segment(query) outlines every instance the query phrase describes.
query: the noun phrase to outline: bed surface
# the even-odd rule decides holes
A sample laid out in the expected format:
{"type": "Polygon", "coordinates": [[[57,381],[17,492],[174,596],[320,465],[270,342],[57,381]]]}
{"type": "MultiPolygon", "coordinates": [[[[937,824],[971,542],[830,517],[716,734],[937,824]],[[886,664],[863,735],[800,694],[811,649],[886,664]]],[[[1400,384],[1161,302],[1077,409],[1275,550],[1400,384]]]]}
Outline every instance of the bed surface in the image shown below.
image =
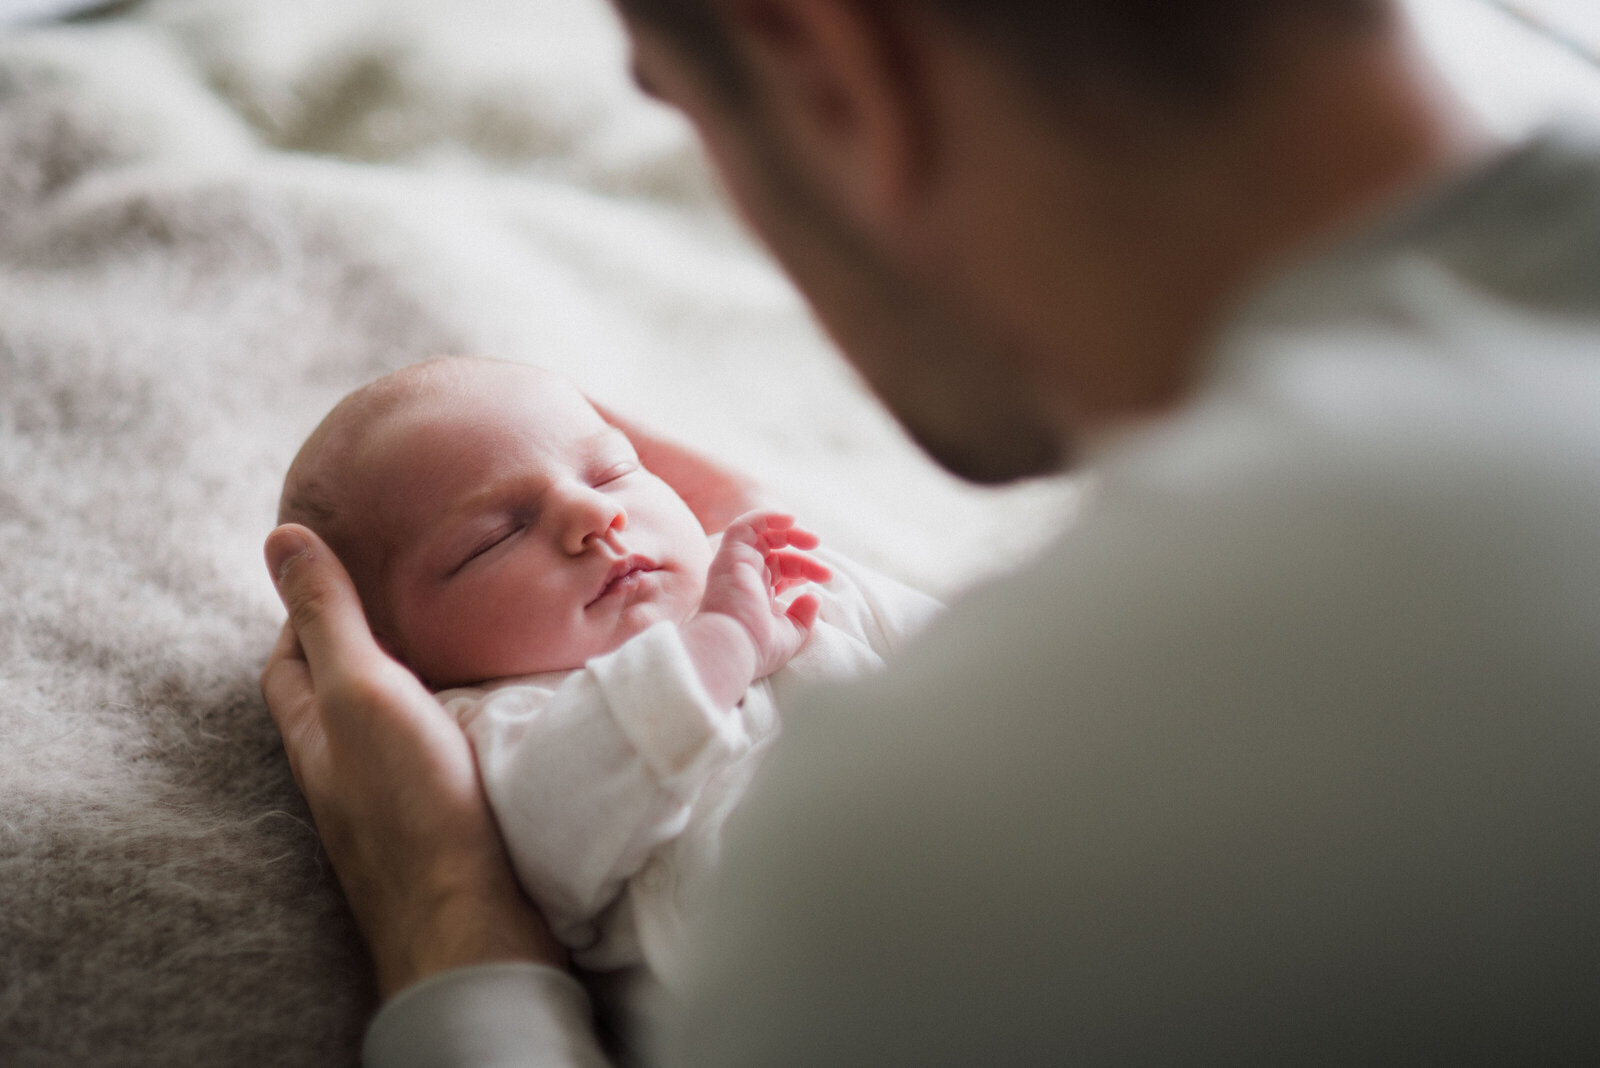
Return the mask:
{"type": "MultiPolygon", "coordinates": [[[[627,86],[619,34],[600,0],[146,0],[79,22],[0,33],[0,775],[0,1065],[350,1065],[374,997],[367,966],[257,691],[257,672],[283,618],[259,560],[283,470],[303,437],[338,396],[376,374],[437,353],[472,352],[552,366],[606,401],[762,476],[836,548],[947,596],[987,571],[1018,563],[1071,513],[1076,490],[1064,481],[986,492],[955,484],[909,445],[822,341],[790,289],[725,215],[683,124],[627,86]]],[[[1514,134],[1558,105],[1600,110],[1600,82],[1575,54],[1526,37],[1551,77],[1479,100],[1499,129],[1514,134]]],[[[1505,34],[1450,13],[1471,0],[1433,0],[1418,7],[1455,75],[1481,70],[1473,33],[1505,34]]]]}

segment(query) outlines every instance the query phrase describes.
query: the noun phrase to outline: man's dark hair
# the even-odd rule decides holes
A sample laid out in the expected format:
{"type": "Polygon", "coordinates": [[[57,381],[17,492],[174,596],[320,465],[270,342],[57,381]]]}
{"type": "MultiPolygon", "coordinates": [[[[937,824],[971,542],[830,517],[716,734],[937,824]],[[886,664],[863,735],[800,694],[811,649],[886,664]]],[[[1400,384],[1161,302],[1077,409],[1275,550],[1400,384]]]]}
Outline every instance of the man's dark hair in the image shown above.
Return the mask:
{"type": "MultiPolygon", "coordinates": [[[[1070,95],[1090,80],[1114,78],[1164,93],[1204,100],[1224,92],[1263,34],[1277,19],[1312,16],[1370,20],[1387,9],[1386,0],[892,0],[930,5],[1016,61],[1019,70],[1049,95],[1070,95]]],[[[625,12],[663,31],[698,58],[709,76],[725,92],[738,92],[744,85],[743,72],[711,8],[714,0],[618,0],[625,12]]]]}

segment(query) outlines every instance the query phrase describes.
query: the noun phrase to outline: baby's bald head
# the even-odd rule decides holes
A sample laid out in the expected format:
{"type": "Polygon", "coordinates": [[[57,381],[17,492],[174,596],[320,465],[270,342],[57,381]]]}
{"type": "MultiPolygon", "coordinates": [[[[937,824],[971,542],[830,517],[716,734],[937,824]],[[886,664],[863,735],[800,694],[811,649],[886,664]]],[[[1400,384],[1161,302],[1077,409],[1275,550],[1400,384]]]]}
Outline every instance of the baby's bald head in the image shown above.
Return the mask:
{"type": "Polygon", "coordinates": [[[559,378],[543,369],[476,357],[446,356],[411,365],[370,382],[344,397],[324,418],[300,448],[286,475],[278,510],[278,524],[298,523],[311,529],[328,544],[349,572],[374,629],[384,629],[388,610],[383,595],[385,570],[394,545],[383,519],[379,495],[384,487],[372,485],[369,472],[372,446],[384,426],[420,408],[431,409],[465,401],[485,377],[517,378],[521,388],[546,380],[559,383],[559,378]]]}

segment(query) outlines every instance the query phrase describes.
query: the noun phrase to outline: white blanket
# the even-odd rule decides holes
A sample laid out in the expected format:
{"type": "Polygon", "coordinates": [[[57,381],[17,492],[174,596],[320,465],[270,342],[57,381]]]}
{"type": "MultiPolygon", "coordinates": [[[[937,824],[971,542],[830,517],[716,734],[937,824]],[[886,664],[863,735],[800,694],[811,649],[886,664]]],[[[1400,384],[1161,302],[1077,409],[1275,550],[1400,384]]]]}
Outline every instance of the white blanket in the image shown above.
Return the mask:
{"type": "Polygon", "coordinates": [[[940,594],[1024,557],[1072,506],[1072,488],[1058,483],[989,493],[960,486],[934,469],[902,438],[813,329],[793,293],[722,212],[683,124],[627,87],[620,36],[600,0],[148,0],[84,22],[0,35],[0,1063],[8,1065],[347,1065],[374,997],[368,968],[257,691],[256,676],[282,617],[259,560],[283,470],[302,437],[340,394],[376,374],[439,352],[470,352],[547,364],[614,404],[763,476],[837,548],[940,594]]]}

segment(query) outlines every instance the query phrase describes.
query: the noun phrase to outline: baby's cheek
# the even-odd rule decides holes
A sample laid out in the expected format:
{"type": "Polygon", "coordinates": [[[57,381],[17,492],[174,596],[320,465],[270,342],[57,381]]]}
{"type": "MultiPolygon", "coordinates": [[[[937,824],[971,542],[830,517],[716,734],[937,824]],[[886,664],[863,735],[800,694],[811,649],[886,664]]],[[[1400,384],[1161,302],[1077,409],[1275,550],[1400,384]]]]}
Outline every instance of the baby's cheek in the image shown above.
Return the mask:
{"type": "Polygon", "coordinates": [[[707,582],[707,567],[678,574],[673,584],[666,592],[666,600],[662,607],[665,616],[678,623],[686,622],[697,613],[704,598],[707,582]]]}
{"type": "Polygon", "coordinates": [[[510,673],[515,669],[519,649],[525,647],[528,637],[523,632],[527,625],[527,614],[512,611],[510,605],[501,600],[485,597],[476,604],[441,605],[432,623],[435,641],[434,646],[452,676],[480,681],[510,673]]]}
{"type": "Polygon", "coordinates": [[[486,619],[485,626],[478,628],[478,640],[483,647],[499,650],[504,655],[528,655],[530,652],[551,647],[553,638],[559,638],[559,634],[553,634],[537,613],[524,610],[505,612],[491,624],[486,619]]]}

